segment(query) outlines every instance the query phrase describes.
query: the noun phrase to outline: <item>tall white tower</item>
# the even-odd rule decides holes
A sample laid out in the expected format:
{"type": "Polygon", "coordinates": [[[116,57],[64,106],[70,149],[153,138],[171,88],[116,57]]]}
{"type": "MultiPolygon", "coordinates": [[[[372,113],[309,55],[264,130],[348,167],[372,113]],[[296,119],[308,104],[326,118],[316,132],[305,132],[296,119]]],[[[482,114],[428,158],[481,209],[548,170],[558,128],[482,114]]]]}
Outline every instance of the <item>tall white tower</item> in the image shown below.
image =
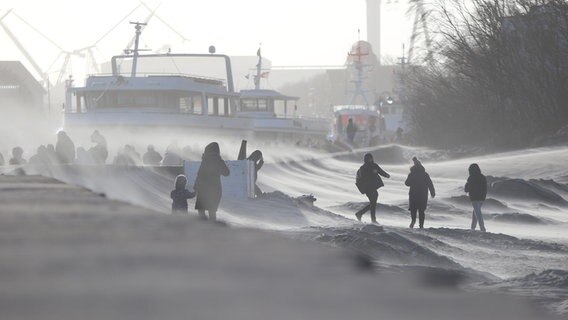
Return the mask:
{"type": "Polygon", "coordinates": [[[372,46],[373,52],[375,53],[380,65],[381,59],[381,0],[366,0],[367,6],[367,35],[368,41],[372,46]]]}

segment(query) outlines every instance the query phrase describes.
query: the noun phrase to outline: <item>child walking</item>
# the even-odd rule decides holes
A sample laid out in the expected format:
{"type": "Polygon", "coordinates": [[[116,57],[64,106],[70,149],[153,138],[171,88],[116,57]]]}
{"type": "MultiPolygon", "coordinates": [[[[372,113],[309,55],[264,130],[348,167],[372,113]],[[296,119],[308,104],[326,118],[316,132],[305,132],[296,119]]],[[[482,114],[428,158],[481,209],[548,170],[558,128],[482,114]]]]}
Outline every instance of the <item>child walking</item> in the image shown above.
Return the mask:
{"type": "Polygon", "coordinates": [[[173,200],[172,205],[172,214],[183,214],[188,213],[188,205],[187,200],[195,197],[195,193],[190,191],[186,189],[187,182],[187,178],[183,175],[177,175],[175,182],[175,189],[171,193],[171,199],[173,200]]]}

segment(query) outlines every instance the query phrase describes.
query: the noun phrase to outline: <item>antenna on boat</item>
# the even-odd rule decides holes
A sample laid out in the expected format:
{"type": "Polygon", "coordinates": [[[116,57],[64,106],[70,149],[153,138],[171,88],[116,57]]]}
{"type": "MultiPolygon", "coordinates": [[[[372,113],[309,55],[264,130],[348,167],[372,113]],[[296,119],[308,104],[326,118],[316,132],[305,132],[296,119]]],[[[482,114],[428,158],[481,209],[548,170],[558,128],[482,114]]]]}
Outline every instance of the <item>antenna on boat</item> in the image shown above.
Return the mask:
{"type": "Polygon", "coordinates": [[[259,44],[259,48],[257,52],[258,60],[257,69],[257,73],[255,77],[254,78],[255,90],[259,90],[260,88],[260,83],[262,75],[262,62],[261,45],[263,44],[259,44]]]}
{"type": "Polygon", "coordinates": [[[138,58],[139,54],[139,40],[141,33],[142,26],[146,26],[147,24],[148,23],[136,22],[131,22],[129,23],[135,25],[136,33],[135,44],[134,49],[130,51],[133,53],[133,57],[132,68],[131,77],[136,77],[137,63],[138,58]]]}

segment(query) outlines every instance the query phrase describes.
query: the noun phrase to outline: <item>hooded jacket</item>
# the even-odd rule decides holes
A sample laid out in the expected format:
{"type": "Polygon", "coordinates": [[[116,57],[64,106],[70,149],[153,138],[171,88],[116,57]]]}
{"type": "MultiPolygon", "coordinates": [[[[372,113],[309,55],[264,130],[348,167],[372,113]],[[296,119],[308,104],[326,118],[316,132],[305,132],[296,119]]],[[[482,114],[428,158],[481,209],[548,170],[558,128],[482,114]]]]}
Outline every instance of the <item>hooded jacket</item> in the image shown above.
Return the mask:
{"type": "Polygon", "coordinates": [[[198,210],[209,210],[216,211],[218,207],[222,195],[221,176],[229,176],[230,172],[220,155],[220,149],[218,143],[214,142],[206,146],[202,159],[201,165],[198,171],[194,187],[197,193],[196,208],[198,210]]]}
{"type": "Polygon", "coordinates": [[[188,206],[187,199],[194,198],[195,194],[186,189],[187,179],[184,175],[180,175],[176,177],[175,184],[175,189],[171,192],[170,196],[173,201],[172,204],[172,212],[187,212],[188,206]]]}
{"type": "Polygon", "coordinates": [[[372,160],[372,155],[369,159],[368,155],[365,155],[365,162],[360,168],[357,172],[356,181],[356,185],[360,192],[364,194],[374,191],[384,186],[384,184],[380,176],[389,177],[388,173],[387,173],[377,164],[372,160]]]}
{"type": "Polygon", "coordinates": [[[433,184],[429,175],[426,171],[424,167],[419,162],[412,167],[411,166],[410,172],[405,182],[405,185],[410,187],[409,192],[409,210],[425,210],[427,206],[428,198],[428,191],[430,191],[431,196],[434,197],[435,195],[435,190],[433,184]]]}
{"type": "Polygon", "coordinates": [[[465,185],[465,192],[469,193],[469,197],[471,201],[483,201],[486,199],[487,191],[487,184],[486,177],[482,174],[480,169],[477,164],[472,164],[469,168],[469,176],[465,185]]]}

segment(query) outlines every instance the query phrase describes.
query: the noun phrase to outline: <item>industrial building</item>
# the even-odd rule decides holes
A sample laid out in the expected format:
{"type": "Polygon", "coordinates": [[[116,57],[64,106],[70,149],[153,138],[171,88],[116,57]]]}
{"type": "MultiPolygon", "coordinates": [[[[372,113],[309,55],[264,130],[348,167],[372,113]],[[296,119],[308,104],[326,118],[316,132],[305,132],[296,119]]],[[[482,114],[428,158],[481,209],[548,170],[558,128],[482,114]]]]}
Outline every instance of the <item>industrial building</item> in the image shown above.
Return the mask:
{"type": "Polygon", "coordinates": [[[0,61],[0,107],[4,110],[8,109],[15,110],[20,110],[24,112],[32,111],[36,114],[43,112],[44,103],[44,99],[46,92],[42,86],[24,66],[20,61],[0,61]]]}

